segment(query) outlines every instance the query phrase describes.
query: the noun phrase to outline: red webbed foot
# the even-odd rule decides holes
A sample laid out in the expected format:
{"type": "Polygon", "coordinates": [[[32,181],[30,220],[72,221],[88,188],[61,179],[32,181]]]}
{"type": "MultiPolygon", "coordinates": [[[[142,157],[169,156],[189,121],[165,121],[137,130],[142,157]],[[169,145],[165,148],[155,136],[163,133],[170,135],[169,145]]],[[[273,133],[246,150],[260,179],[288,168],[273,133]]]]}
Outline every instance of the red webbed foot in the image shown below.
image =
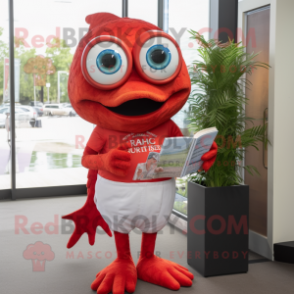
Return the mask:
{"type": "Polygon", "coordinates": [[[155,244],[156,240],[157,233],[143,233],[142,238],[141,250],[141,254],[137,266],[137,272],[138,278],[144,281],[151,283],[173,290],[178,290],[182,286],[189,287],[192,285],[192,281],[194,277],[186,268],[171,261],[166,260],[158,257],[154,255],[155,244]]]}
{"type": "Polygon", "coordinates": [[[137,279],[137,275],[136,268],[130,253],[129,238],[128,234],[123,234],[118,232],[114,232],[115,240],[117,251],[117,259],[97,274],[96,277],[91,286],[91,289],[97,291],[98,294],[107,294],[111,292],[114,294],[124,294],[126,290],[129,293],[133,293],[135,290],[137,279]]]}
{"type": "Polygon", "coordinates": [[[144,281],[151,283],[173,290],[178,290],[181,286],[188,287],[192,286],[192,281],[194,277],[186,268],[171,261],[160,258],[152,254],[152,257],[140,257],[139,261],[137,265],[137,270],[138,278],[144,281]]]}
{"type": "Polygon", "coordinates": [[[125,291],[132,294],[135,290],[137,279],[137,274],[135,266],[133,260],[129,259],[123,259],[117,258],[116,260],[97,274],[96,278],[91,285],[91,289],[97,291],[98,294],[107,294],[111,292],[114,294],[124,294],[125,291]]]}

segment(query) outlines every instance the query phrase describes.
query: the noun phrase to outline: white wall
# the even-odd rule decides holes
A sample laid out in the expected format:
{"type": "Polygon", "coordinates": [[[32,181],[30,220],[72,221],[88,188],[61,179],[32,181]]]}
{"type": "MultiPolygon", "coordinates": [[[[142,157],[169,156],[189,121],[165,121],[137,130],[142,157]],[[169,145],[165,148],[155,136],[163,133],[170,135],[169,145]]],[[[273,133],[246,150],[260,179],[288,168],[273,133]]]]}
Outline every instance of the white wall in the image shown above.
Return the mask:
{"type": "Polygon", "coordinates": [[[274,75],[273,84],[273,91],[272,95],[274,99],[272,106],[273,108],[273,202],[273,218],[272,222],[273,226],[273,243],[275,243],[294,240],[294,231],[293,227],[294,223],[294,158],[293,154],[294,144],[294,75],[294,60],[293,56],[294,44],[293,32],[294,24],[294,0],[275,0],[273,7],[275,6],[275,43],[274,62],[272,70],[274,75]]]}

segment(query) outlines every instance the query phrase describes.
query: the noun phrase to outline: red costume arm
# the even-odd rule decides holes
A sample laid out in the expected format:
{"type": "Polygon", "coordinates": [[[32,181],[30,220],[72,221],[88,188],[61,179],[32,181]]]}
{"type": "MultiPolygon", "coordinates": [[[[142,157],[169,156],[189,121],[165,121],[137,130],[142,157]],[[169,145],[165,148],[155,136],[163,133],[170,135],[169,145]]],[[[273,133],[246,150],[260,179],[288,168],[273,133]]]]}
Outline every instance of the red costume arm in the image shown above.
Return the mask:
{"type": "Polygon", "coordinates": [[[95,189],[95,185],[97,177],[97,171],[89,170],[88,174],[87,189],[87,198],[84,206],[80,209],[70,214],[66,215],[61,218],[71,220],[75,223],[75,229],[67,244],[67,248],[73,247],[84,233],[88,233],[89,244],[94,246],[95,240],[96,230],[97,226],[101,226],[104,231],[105,231],[111,238],[112,234],[107,224],[102,217],[99,211],[98,211],[94,202],[95,189]]]}
{"type": "Polygon", "coordinates": [[[109,172],[118,176],[125,177],[127,170],[130,166],[131,155],[125,151],[131,146],[128,144],[120,144],[116,149],[111,149],[108,153],[104,154],[98,154],[94,150],[87,146],[85,149],[82,159],[82,165],[87,168],[91,170],[105,170],[109,172]]]}
{"type": "Polygon", "coordinates": [[[183,135],[179,127],[172,121],[172,123],[170,133],[170,137],[182,137],[183,135]]]}
{"type": "Polygon", "coordinates": [[[212,145],[210,150],[201,157],[201,161],[202,159],[204,162],[202,166],[206,173],[209,170],[214,163],[216,159],[217,155],[217,149],[218,147],[215,141],[214,141],[212,145]]]}
{"type": "Polygon", "coordinates": [[[114,174],[121,176],[125,175],[130,165],[130,154],[124,150],[130,147],[127,143],[123,145],[120,145],[115,149],[110,150],[107,154],[101,154],[87,146],[84,151],[82,159],[82,165],[87,168],[89,168],[87,184],[87,200],[82,208],[68,215],[61,217],[64,219],[68,219],[74,221],[75,225],[75,229],[67,245],[68,249],[76,244],[84,232],[88,234],[89,242],[92,246],[95,242],[95,235],[97,226],[101,226],[108,235],[113,236],[107,224],[104,220],[99,211],[98,211],[94,202],[95,190],[95,185],[96,183],[98,170],[106,170],[114,174]]]}

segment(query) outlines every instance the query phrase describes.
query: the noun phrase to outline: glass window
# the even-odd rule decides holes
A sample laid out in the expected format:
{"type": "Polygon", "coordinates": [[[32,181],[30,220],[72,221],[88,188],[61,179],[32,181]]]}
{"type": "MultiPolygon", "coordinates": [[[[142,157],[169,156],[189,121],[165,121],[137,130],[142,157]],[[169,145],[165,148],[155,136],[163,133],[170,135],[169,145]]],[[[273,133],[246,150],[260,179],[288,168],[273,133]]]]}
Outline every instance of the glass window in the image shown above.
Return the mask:
{"type": "Polygon", "coordinates": [[[6,111],[7,113],[8,108],[2,108],[0,111],[0,113],[4,113],[4,115],[6,111]]]}
{"type": "MultiPolygon", "coordinates": [[[[81,155],[94,126],[81,118],[73,111],[62,111],[61,104],[66,103],[70,104],[67,91],[68,76],[74,52],[80,39],[87,31],[89,26],[85,20],[87,15],[99,12],[108,12],[120,16],[122,12],[122,0],[85,0],[81,1],[75,0],[60,1],[56,0],[14,0],[15,35],[16,39],[15,45],[16,83],[16,102],[31,109],[25,114],[16,115],[16,188],[22,188],[85,184],[87,179],[87,170],[81,166],[81,155]],[[39,110],[35,110],[32,106],[36,106],[39,110]]],[[[1,21],[8,18],[1,16],[1,21]]]]}
{"type": "Polygon", "coordinates": [[[10,139],[8,131],[9,129],[9,115],[7,115],[9,102],[9,38],[8,5],[9,1],[1,1],[0,18],[0,190],[7,189],[11,189],[10,166],[10,139]]]}
{"type": "Polygon", "coordinates": [[[129,11],[128,12],[128,16],[131,18],[140,19],[151,23],[157,26],[158,20],[158,0],[128,0],[128,7],[129,11]]]}
{"type": "MultiPolygon", "coordinates": [[[[195,41],[191,40],[188,30],[192,29],[199,32],[208,38],[209,18],[209,1],[197,0],[185,0],[184,6],[182,1],[174,0],[170,0],[166,3],[165,12],[165,24],[168,28],[168,33],[176,39],[180,47],[187,67],[191,67],[194,60],[198,59],[198,54],[197,50],[199,46],[195,41]]],[[[186,215],[187,213],[187,197],[186,193],[187,187],[187,183],[186,178],[178,178],[176,184],[177,193],[174,205],[174,209],[186,215]]],[[[189,105],[187,102],[183,109],[172,118],[180,128],[185,137],[191,135],[188,127],[189,123],[188,117],[189,105]]]]}

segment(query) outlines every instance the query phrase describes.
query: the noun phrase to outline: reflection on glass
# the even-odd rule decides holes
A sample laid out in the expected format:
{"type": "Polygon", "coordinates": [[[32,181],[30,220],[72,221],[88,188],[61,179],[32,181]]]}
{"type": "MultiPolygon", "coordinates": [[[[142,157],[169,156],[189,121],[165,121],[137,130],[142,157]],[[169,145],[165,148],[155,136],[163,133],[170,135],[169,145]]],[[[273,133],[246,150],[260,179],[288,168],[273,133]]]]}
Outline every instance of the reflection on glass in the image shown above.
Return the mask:
{"type": "Polygon", "coordinates": [[[9,33],[8,10],[8,1],[1,1],[0,18],[0,190],[7,189],[11,189],[10,168],[10,154],[9,129],[9,63],[9,33]]]}
{"type": "Polygon", "coordinates": [[[140,19],[148,22],[153,24],[157,26],[158,22],[158,0],[147,0],[149,1],[143,0],[128,0],[128,16],[131,18],[140,19]]]}
{"type": "Polygon", "coordinates": [[[39,152],[33,151],[31,156],[30,161],[28,168],[29,171],[34,172],[38,172],[42,171],[44,164],[46,165],[47,169],[53,169],[72,168],[81,167],[81,156],[79,155],[75,155],[67,153],[55,153],[39,152]]]}
{"type": "Polygon", "coordinates": [[[100,12],[108,12],[121,16],[122,6],[122,0],[97,1],[93,0],[75,1],[29,0],[14,0],[15,24],[15,55],[16,73],[15,77],[16,145],[16,188],[22,188],[85,184],[87,177],[87,170],[81,166],[80,161],[84,148],[93,129],[93,125],[80,118],[70,104],[67,88],[68,77],[73,56],[79,41],[87,31],[89,26],[84,19],[87,15],[100,12]]]}
{"type": "Polygon", "coordinates": [[[174,206],[174,209],[185,215],[187,214],[187,177],[182,177],[184,178],[177,178],[176,183],[176,194],[174,206]]]}
{"type": "MultiPolygon", "coordinates": [[[[175,38],[180,46],[187,68],[193,68],[192,62],[199,58],[197,49],[200,47],[195,41],[191,40],[188,30],[192,29],[198,31],[206,37],[208,37],[209,19],[209,1],[197,0],[186,0],[184,6],[182,1],[174,0],[169,0],[168,6],[165,7],[165,14],[168,15],[168,33],[175,38]]],[[[185,177],[181,179],[177,179],[176,186],[177,193],[174,205],[174,209],[186,215],[187,213],[187,181],[185,177]]],[[[187,102],[180,112],[179,112],[172,118],[179,127],[184,135],[187,136],[191,135],[189,129],[189,105],[187,102]]]]}

